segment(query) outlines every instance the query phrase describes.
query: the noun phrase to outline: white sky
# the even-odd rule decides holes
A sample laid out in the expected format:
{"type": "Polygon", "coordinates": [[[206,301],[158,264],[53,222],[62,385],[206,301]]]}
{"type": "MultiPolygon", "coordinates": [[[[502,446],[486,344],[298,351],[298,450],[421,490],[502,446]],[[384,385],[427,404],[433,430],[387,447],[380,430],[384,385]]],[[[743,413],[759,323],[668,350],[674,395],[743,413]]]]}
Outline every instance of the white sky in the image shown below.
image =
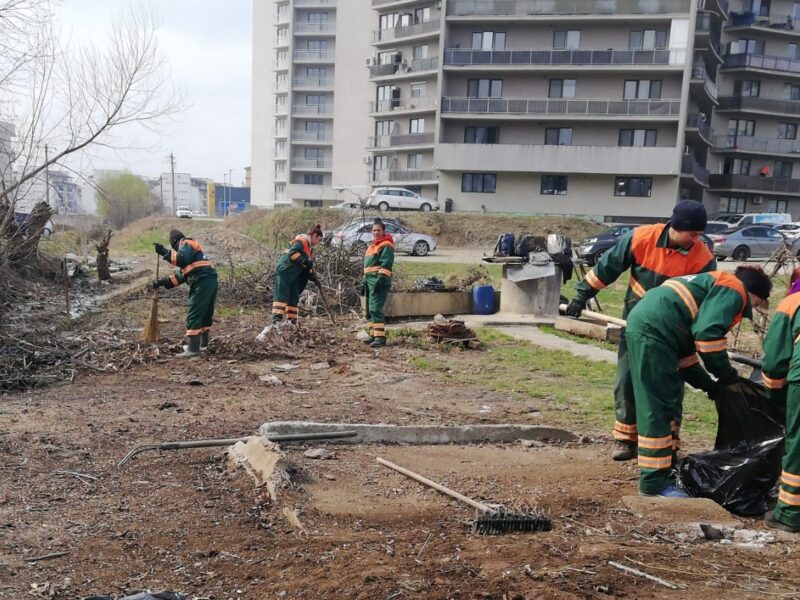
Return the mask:
{"type": "MultiPolygon", "coordinates": [[[[189,172],[194,176],[211,178],[221,183],[231,168],[234,185],[241,184],[246,166],[250,164],[252,0],[151,0],[147,4],[157,9],[161,22],[158,34],[160,47],[167,60],[175,82],[183,91],[188,104],[185,113],[160,126],[157,135],[141,129],[126,131],[116,140],[127,149],[117,152],[101,148],[70,162],[71,167],[88,175],[94,169],[126,169],[138,174],[153,176],[169,170],[168,154],[174,152],[176,159],[176,172],[189,172]]],[[[55,8],[64,35],[76,41],[89,36],[99,44],[103,43],[113,15],[140,4],[134,0],[62,0],[55,8]]]]}

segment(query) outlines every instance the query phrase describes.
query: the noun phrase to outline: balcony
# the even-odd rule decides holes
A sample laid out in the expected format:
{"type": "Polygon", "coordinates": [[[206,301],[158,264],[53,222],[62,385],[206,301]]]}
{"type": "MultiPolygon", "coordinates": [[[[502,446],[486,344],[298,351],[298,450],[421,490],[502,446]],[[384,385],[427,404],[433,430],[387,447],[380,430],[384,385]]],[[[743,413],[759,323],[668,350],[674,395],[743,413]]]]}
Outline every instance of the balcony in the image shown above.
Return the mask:
{"type": "Polygon", "coordinates": [[[399,63],[372,65],[369,69],[371,78],[393,76],[407,76],[411,77],[423,72],[430,72],[438,70],[439,61],[439,57],[432,57],[421,59],[414,59],[409,63],[405,61],[399,63]]]}
{"type": "Polygon", "coordinates": [[[336,27],[334,22],[294,22],[294,34],[334,34],[336,27]]]}
{"type": "Polygon", "coordinates": [[[397,99],[381,100],[369,103],[369,113],[400,112],[428,112],[435,111],[437,105],[435,97],[421,96],[416,96],[404,99],[397,99]]]}
{"type": "Polygon", "coordinates": [[[295,114],[329,116],[333,115],[333,110],[334,108],[332,104],[307,104],[303,105],[292,105],[292,112],[295,114]]]}
{"type": "Polygon", "coordinates": [[[759,16],[752,13],[740,13],[738,14],[732,14],[730,19],[726,26],[727,30],[739,31],[751,29],[767,30],[772,33],[776,33],[791,36],[797,36],[800,32],[796,27],[795,19],[788,15],[781,15],[759,16]]]}
{"type": "Polygon", "coordinates": [[[690,12],[690,0],[448,0],[448,16],[503,16],[520,17],[550,15],[636,15],[681,14],[690,12]]]}
{"type": "Polygon", "coordinates": [[[304,170],[315,169],[330,169],[332,163],[330,158],[307,159],[305,158],[293,158],[291,164],[291,169],[300,169],[304,170]]]}
{"type": "Polygon", "coordinates": [[[796,60],[782,57],[757,55],[740,53],[738,54],[726,54],[723,59],[723,63],[720,69],[753,69],[777,72],[783,74],[800,76],[800,60],[796,60]]]}
{"type": "Polygon", "coordinates": [[[748,97],[734,96],[728,96],[719,98],[719,104],[718,111],[738,111],[747,112],[770,113],[789,115],[800,115],[800,100],[795,100],[746,96],[748,97]]]}
{"type": "Polygon", "coordinates": [[[289,45],[289,36],[283,35],[285,36],[277,36],[276,38],[275,47],[284,47],[289,45]]]}
{"type": "Polygon", "coordinates": [[[274,104],[274,114],[277,115],[287,115],[288,113],[288,108],[286,104],[279,104],[281,105],[276,104],[275,106],[274,104]]]}
{"type": "Polygon", "coordinates": [[[686,61],[686,50],[645,50],[611,49],[600,50],[584,49],[571,50],[533,49],[484,50],[476,49],[445,49],[444,64],[456,66],[480,65],[543,66],[613,66],[624,65],[647,66],[661,65],[682,68],[686,61]]]}
{"type": "Polygon", "coordinates": [[[413,146],[431,146],[434,142],[434,132],[428,133],[398,134],[370,137],[368,139],[368,147],[375,149],[384,149],[396,147],[413,146]]]}
{"type": "Polygon", "coordinates": [[[441,113],[517,115],[582,115],[620,117],[674,117],[680,114],[680,99],[648,100],[595,99],[515,98],[468,98],[442,97],[441,113]]]}
{"type": "Polygon", "coordinates": [[[709,121],[705,115],[698,113],[690,113],[687,115],[686,130],[687,135],[696,132],[700,139],[707,145],[711,145],[711,130],[709,121]]]}
{"type": "Polygon", "coordinates": [[[287,129],[285,128],[272,128],[270,131],[272,137],[279,138],[286,138],[287,136],[287,129]]]}
{"type": "Polygon", "coordinates": [[[716,62],[722,62],[722,47],[719,32],[715,30],[713,23],[714,20],[709,12],[699,12],[696,17],[695,32],[695,36],[704,42],[705,47],[700,47],[696,44],[694,49],[702,51],[710,50],[713,57],[716,62]]]}
{"type": "Polygon", "coordinates": [[[319,78],[295,77],[292,82],[294,88],[324,89],[332,89],[334,86],[334,82],[332,78],[319,78]]]}
{"type": "Polygon", "coordinates": [[[385,29],[372,31],[372,43],[377,43],[390,42],[412,37],[418,37],[430,35],[438,35],[440,28],[440,20],[437,18],[430,21],[385,29]]]}
{"type": "Polygon", "coordinates": [[[723,174],[725,175],[710,175],[710,186],[712,189],[725,190],[739,190],[769,192],[777,194],[796,194],[800,193],[800,180],[796,179],[781,179],[770,177],[743,175],[723,174]]]}
{"type": "Polygon", "coordinates": [[[713,146],[715,152],[736,152],[757,153],[773,155],[788,155],[800,153],[800,141],[796,140],[775,138],[771,139],[761,138],[756,138],[755,136],[733,135],[719,135],[713,137],[713,146]]]}
{"type": "Polygon", "coordinates": [[[700,84],[702,89],[710,102],[716,105],[718,102],[717,98],[718,90],[716,83],[712,80],[707,71],[705,65],[701,62],[695,62],[692,67],[690,84],[700,84]]]}
{"type": "Polygon", "coordinates": [[[369,172],[369,182],[385,184],[419,182],[434,182],[438,181],[438,176],[435,170],[419,170],[397,169],[392,169],[388,170],[374,170],[369,172]]]}
{"type": "Polygon", "coordinates": [[[311,142],[328,143],[332,141],[332,133],[329,131],[293,131],[291,136],[292,142],[311,142]]]}
{"type": "Polygon", "coordinates": [[[317,63],[330,62],[334,62],[335,56],[335,50],[295,50],[293,54],[293,60],[296,62],[312,62],[317,63]]]}
{"type": "Polygon", "coordinates": [[[337,3],[337,0],[294,0],[294,5],[304,7],[308,6],[321,7],[336,7],[337,3]]]}
{"type": "Polygon", "coordinates": [[[275,60],[275,70],[287,70],[289,65],[288,59],[284,58],[280,58],[275,60]]]}
{"type": "Polygon", "coordinates": [[[276,26],[281,25],[288,24],[289,20],[289,14],[287,10],[276,12],[274,24],[276,26]]]}
{"type": "Polygon", "coordinates": [[[274,92],[277,93],[284,93],[288,91],[288,83],[285,79],[280,81],[276,81],[275,84],[274,92]]]}
{"type": "Polygon", "coordinates": [[[633,176],[674,175],[679,151],[674,146],[664,147],[635,147],[507,144],[485,144],[441,143],[436,146],[436,165],[439,170],[516,172],[527,173],[532,171],[546,173],[628,174],[633,176]]]}
{"type": "Polygon", "coordinates": [[[704,167],[699,164],[693,156],[689,155],[683,155],[681,162],[681,176],[682,178],[691,180],[703,187],[708,187],[709,185],[710,172],[704,167]]]}

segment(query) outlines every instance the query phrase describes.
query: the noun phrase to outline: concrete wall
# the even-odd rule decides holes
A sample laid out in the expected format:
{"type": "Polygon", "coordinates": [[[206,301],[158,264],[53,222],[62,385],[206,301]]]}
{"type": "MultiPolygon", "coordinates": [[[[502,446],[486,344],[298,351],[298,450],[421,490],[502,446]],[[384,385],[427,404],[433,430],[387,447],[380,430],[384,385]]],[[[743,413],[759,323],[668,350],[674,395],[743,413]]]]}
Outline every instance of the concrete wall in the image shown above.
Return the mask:
{"type": "Polygon", "coordinates": [[[275,79],[274,66],[275,59],[274,42],[275,29],[272,24],[276,6],[273,2],[255,1],[253,5],[253,27],[252,94],[251,169],[252,205],[266,207],[272,206],[274,195],[274,167],[273,163],[274,143],[271,132],[274,125],[274,99],[273,88],[275,79]]]}

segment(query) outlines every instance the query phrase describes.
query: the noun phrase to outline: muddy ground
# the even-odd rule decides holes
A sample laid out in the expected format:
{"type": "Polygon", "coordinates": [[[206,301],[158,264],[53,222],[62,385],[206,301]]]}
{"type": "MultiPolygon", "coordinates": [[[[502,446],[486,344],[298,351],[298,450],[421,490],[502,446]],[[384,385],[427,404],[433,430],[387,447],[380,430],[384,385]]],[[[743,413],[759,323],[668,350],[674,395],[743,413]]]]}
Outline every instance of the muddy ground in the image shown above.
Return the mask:
{"type": "MultiPolygon", "coordinates": [[[[399,599],[675,597],[696,598],[705,593],[729,597],[800,596],[795,541],[780,539],[757,549],[696,539],[679,520],[643,518],[626,508],[622,497],[635,493],[636,465],[610,461],[610,442],[603,431],[576,431],[579,441],[559,444],[402,447],[326,445],[335,458],[315,461],[302,455],[310,446],[284,444],[293,482],[273,502],[244,475],[225,473],[222,449],[208,449],[142,454],[120,470],[115,465],[132,446],[150,442],[249,435],[268,420],[346,421],[401,424],[540,423],[536,409],[545,400],[449,384],[437,373],[422,373],[407,362],[412,355],[439,353],[436,349],[396,345],[376,352],[317,321],[298,336],[254,350],[250,344],[264,317],[227,311],[215,329],[216,340],[204,358],[183,362],[164,356],[159,361],[114,372],[79,375],[73,383],[0,397],[0,598],[78,598],[98,593],[118,595],[143,589],[182,591],[191,597],[216,599],[317,598],[399,599]],[[380,455],[477,498],[518,506],[536,506],[553,517],[552,532],[484,537],[471,534],[468,524],[472,511],[374,463],[380,455]],[[610,559],[677,584],[677,590],[611,567],[610,559]],[[296,509],[302,529],[289,524],[282,509],[296,509]],[[272,367],[289,362],[301,365],[290,373],[275,372],[272,367]],[[274,387],[258,378],[268,373],[285,383],[274,387]],[[59,552],[64,556],[35,562],[30,558],[59,552]],[[310,367],[327,360],[329,368],[310,367]]],[[[177,341],[181,333],[181,296],[161,300],[165,334],[177,341]]],[[[490,350],[449,353],[451,359],[481,368],[493,361],[490,350]]],[[[129,321],[141,320],[147,310],[146,298],[123,307],[129,321]]],[[[764,529],[758,520],[735,519],[741,527],[764,529]]],[[[570,425],[567,412],[558,425],[570,425]]]]}

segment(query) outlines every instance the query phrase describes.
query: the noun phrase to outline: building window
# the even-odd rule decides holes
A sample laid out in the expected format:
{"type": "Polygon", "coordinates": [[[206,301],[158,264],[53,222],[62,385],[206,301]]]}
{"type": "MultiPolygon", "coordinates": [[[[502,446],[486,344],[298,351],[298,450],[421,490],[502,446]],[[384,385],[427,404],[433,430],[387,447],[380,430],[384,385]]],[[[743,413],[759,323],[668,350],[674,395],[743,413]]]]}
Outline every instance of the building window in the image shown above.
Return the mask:
{"type": "Polygon", "coordinates": [[[619,146],[633,146],[637,147],[656,146],[657,133],[657,129],[619,129],[619,146]]]}
{"type": "Polygon", "coordinates": [[[387,136],[392,134],[394,130],[394,121],[390,120],[378,120],[375,124],[375,136],[378,137],[383,136],[387,136]]]}
{"type": "Polygon", "coordinates": [[[376,90],[377,110],[382,111],[391,110],[400,106],[400,89],[396,86],[386,85],[384,86],[378,86],[376,90]]]}
{"type": "Polygon", "coordinates": [[[379,16],[379,29],[384,30],[393,28],[398,22],[398,13],[387,13],[379,16]]]}
{"type": "Polygon", "coordinates": [[[502,79],[470,79],[468,82],[467,96],[471,98],[479,98],[502,97],[502,79]]]}
{"type": "Polygon", "coordinates": [[[572,128],[545,128],[545,145],[572,145],[572,135],[573,131],[572,128]]]}
{"type": "Polygon", "coordinates": [[[494,126],[490,127],[486,126],[465,126],[464,143],[477,144],[495,144],[499,143],[499,127],[494,126]]]}
{"type": "Polygon", "coordinates": [[[766,212],[775,213],[788,213],[788,200],[780,200],[774,199],[772,200],[767,200],[766,205],[766,212]]]}
{"type": "Polygon", "coordinates": [[[661,94],[662,80],[626,80],[624,84],[623,99],[633,100],[634,99],[661,99],[661,94]]]}
{"type": "Polygon", "coordinates": [[[425,129],[425,122],[424,118],[413,118],[415,119],[410,119],[409,124],[409,133],[411,134],[420,133],[424,133],[425,129]]]}
{"type": "Polygon", "coordinates": [[[728,131],[729,135],[746,136],[753,136],[755,128],[755,120],[734,119],[730,119],[728,123],[728,131]]]}
{"type": "Polygon", "coordinates": [[[788,139],[793,140],[797,139],[797,124],[781,122],[782,123],[778,123],[778,137],[781,139],[788,139]]]}
{"type": "Polygon", "coordinates": [[[415,153],[407,155],[407,168],[411,170],[421,170],[423,167],[423,153],[415,153]]]}
{"type": "Polygon", "coordinates": [[[410,97],[414,98],[426,97],[426,83],[410,83],[410,97]]]}
{"type": "Polygon", "coordinates": [[[760,94],[760,81],[756,80],[746,80],[744,81],[738,81],[734,82],[734,95],[744,97],[758,97],[760,94]]]}
{"type": "Polygon", "coordinates": [[[317,163],[321,165],[322,161],[324,160],[324,156],[325,150],[322,148],[305,148],[304,153],[304,157],[306,160],[317,161],[317,163]]]}
{"type": "Polygon", "coordinates": [[[323,185],[323,174],[303,174],[303,183],[307,185],[323,185]]]}
{"type": "Polygon", "coordinates": [[[788,57],[795,60],[800,59],[800,45],[791,42],[788,46],[788,57]]]}
{"type": "Polygon", "coordinates": [[[414,23],[416,24],[423,23],[431,21],[431,7],[422,7],[424,8],[419,8],[414,11],[414,23]]]}
{"type": "Polygon", "coordinates": [[[506,37],[506,32],[481,31],[481,32],[472,32],[472,49],[485,50],[501,50],[505,49],[506,37]]]}
{"type": "Polygon", "coordinates": [[[328,44],[327,40],[307,40],[307,49],[310,50],[320,51],[321,50],[328,50],[328,44]]]}
{"type": "Polygon", "coordinates": [[[744,213],[746,205],[746,197],[734,196],[728,197],[724,196],[720,198],[720,204],[719,213],[734,214],[744,213]]]}
{"type": "Polygon", "coordinates": [[[306,132],[321,133],[325,131],[325,123],[321,121],[306,121],[304,127],[306,132]]]}
{"type": "Polygon", "coordinates": [[[567,195],[568,180],[568,176],[564,175],[541,175],[540,195],[567,195]]]}
{"type": "Polygon", "coordinates": [[[783,179],[789,179],[792,177],[792,173],[793,161],[774,160],[773,177],[783,179]]]}
{"type": "Polygon", "coordinates": [[[304,207],[309,208],[319,208],[323,207],[323,201],[321,200],[304,200],[304,207]]]}
{"type": "Polygon", "coordinates": [[[749,13],[753,13],[758,16],[765,17],[770,16],[770,0],[742,0],[742,12],[749,13]]]}
{"type": "Polygon", "coordinates": [[[392,162],[392,155],[376,155],[373,159],[373,166],[375,171],[381,171],[390,169],[392,162]]]}
{"type": "Polygon", "coordinates": [[[723,164],[723,174],[742,175],[750,175],[750,159],[730,158],[726,158],[723,164]]]}
{"type": "Polygon", "coordinates": [[[569,30],[565,31],[554,31],[553,38],[553,49],[562,50],[569,50],[578,49],[580,45],[580,31],[576,30],[569,30]]]}
{"type": "Polygon", "coordinates": [[[313,67],[307,67],[306,72],[306,77],[309,79],[320,80],[324,80],[326,77],[327,71],[325,68],[313,67]]]}
{"type": "Polygon", "coordinates": [[[764,41],[760,40],[741,39],[736,41],[731,42],[729,46],[729,54],[740,54],[763,55],[765,47],[764,41]]]}
{"type": "Polygon", "coordinates": [[[492,173],[462,173],[462,180],[461,191],[469,193],[495,193],[496,185],[496,174],[492,173]]]}
{"type": "Polygon", "coordinates": [[[645,50],[664,49],[667,45],[667,32],[664,30],[638,30],[629,32],[629,42],[628,49],[640,49],[645,50]]]}
{"type": "Polygon", "coordinates": [[[425,44],[427,45],[414,46],[412,54],[413,59],[417,60],[424,59],[428,58],[429,54],[429,45],[425,44]]]}
{"type": "Polygon", "coordinates": [[[784,84],[783,91],[783,98],[791,100],[800,100],[800,84],[784,84]]]}
{"type": "Polygon", "coordinates": [[[571,98],[575,97],[576,87],[576,79],[551,79],[549,83],[549,88],[548,97],[553,98],[571,98]]]}
{"type": "Polygon", "coordinates": [[[652,188],[652,177],[618,177],[615,179],[614,192],[614,196],[645,197],[650,197],[652,188]]]}
{"type": "Polygon", "coordinates": [[[306,21],[312,23],[326,23],[328,20],[328,13],[324,12],[308,12],[306,21]]]}

